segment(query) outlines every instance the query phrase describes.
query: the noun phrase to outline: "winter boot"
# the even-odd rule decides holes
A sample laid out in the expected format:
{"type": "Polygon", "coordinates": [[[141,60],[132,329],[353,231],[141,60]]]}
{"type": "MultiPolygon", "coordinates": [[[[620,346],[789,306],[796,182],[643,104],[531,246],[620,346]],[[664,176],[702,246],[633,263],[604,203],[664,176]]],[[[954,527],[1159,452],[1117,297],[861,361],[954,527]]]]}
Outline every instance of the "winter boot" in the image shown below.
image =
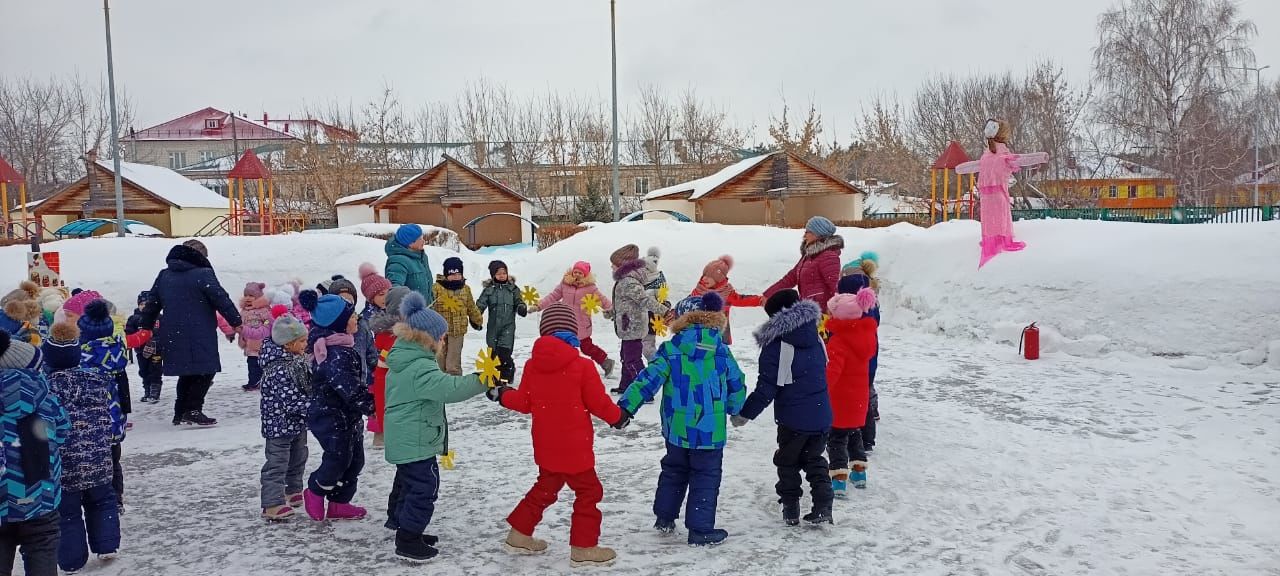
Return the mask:
{"type": "Polygon", "coordinates": [[[242,386],[242,390],[246,392],[256,392],[260,391],[260,386],[252,384],[246,384],[242,386]]]}
{"type": "Polygon", "coordinates": [[[110,562],[114,560],[118,557],[118,551],[111,551],[109,552],[99,553],[97,556],[100,562],[110,562]]]}
{"type": "Polygon", "coordinates": [[[330,501],[328,505],[327,517],[331,520],[359,520],[364,518],[367,514],[367,509],[347,503],[342,503],[330,501]]]}
{"type": "Polygon", "coordinates": [[[847,498],[847,487],[849,475],[849,470],[833,470],[830,472],[833,491],[835,499],[843,499],[847,498]]]}
{"type": "Polygon", "coordinates": [[[187,424],[192,424],[203,427],[212,426],[217,424],[217,420],[204,415],[202,411],[198,410],[193,410],[182,416],[182,423],[187,424]]]}
{"type": "Polygon", "coordinates": [[[507,551],[513,553],[527,555],[542,554],[547,550],[548,546],[545,541],[524,534],[513,528],[509,532],[504,544],[507,551]]]}
{"type": "Polygon", "coordinates": [[[654,527],[658,532],[665,535],[669,535],[674,533],[676,529],[675,520],[666,520],[660,518],[656,520],[654,527]]]}
{"type": "Polygon", "coordinates": [[[724,542],[728,537],[728,532],[721,529],[714,529],[707,532],[690,532],[688,542],[691,547],[709,547],[716,546],[724,542]]]}
{"type": "Polygon", "coordinates": [[[829,506],[821,507],[815,506],[811,512],[805,515],[803,519],[807,523],[812,525],[829,524],[833,524],[832,512],[829,506]]]}
{"type": "Polygon", "coordinates": [[[609,378],[612,377],[614,370],[616,365],[613,359],[606,358],[601,364],[602,370],[603,368],[605,378],[609,378]]]}
{"type": "Polygon", "coordinates": [[[402,529],[396,532],[395,543],[395,555],[410,562],[420,563],[428,561],[438,555],[438,550],[426,542],[423,535],[402,529]]]}
{"type": "Polygon", "coordinates": [[[293,517],[295,513],[293,508],[286,504],[271,507],[263,509],[262,516],[266,520],[274,522],[285,521],[293,517]]]}
{"type": "Polygon", "coordinates": [[[865,489],[867,485],[867,463],[864,461],[858,461],[853,463],[850,479],[854,487],[858,489],[865,489]]]}
{"type": "Polygon", "coordinates": [[[319,521],[325,520],[326,513],[325,508],[325,501],[324,497],[313,492],[306,488],[303,493],[305,511],[312,520],[319,521]]]}
{"type": "Polygon", "coordinates": [[[289,507],[296,508],[304,507],[304,495],[300,491],[299,493],[289,494],[286,495],[286,502],[289,507]]]}
{"type": "Polygon", "coordinates": [[[373,448],[376,449],[381,450],[385,448],[384,433],[374,433],[372,443],[373,448]]]}
{"type": "Polygon", "coordinates": [[[782,501],[782,514],[784,522],[786,526],[798,526],[800,522],[799,501],[782,501]]]}
{"type": "Polygon", "coordinates": [[[597,566],[602,567],[612,565],[616,559],[617,555],[613,549],[605,547],[596,546],[589,548],[571,547],[571,567],[588,567],[597,566]]]}

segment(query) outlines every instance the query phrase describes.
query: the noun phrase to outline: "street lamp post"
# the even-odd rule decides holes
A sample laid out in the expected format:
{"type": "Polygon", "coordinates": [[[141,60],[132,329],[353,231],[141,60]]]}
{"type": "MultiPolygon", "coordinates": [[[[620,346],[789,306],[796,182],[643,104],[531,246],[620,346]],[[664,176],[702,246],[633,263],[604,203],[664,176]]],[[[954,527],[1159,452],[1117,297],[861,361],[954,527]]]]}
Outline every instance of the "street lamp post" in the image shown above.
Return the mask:
{"type": "Polygon", "coordinates": [[[1261,206],[1260,185],[1261,174],[1260,153],[1260,145],[1261,99],[1262,95],[1261,72],[1271,67],[1269,65],[1261,67],[1243,66],[1228,66],[1228,68],[1250,72],[1254,72],[1256,76],[1255,115],[1253,130],[1253,145],[1255,152],[1255,167],[1253,173],[1253,206],[1261,206]]]}
{"type": "Polygon", "coordinates": [[[616,223],[620,218],[620,190],[618,110],[616,29],[616,0],[610,0],[611,16],[611,52],[612,74],[612,197],[613,219],[616,223]]]}
{"type": "Polygon", "coordinates": [[[107,59],[107,69],[109,89],[110,119],[111,126],[110,143],[112,152],[114,180],[114,190],[116,205],[117,234],[120,238],[126,234],[124,204],[122,190],[121,163],[118,136],[119,132],[113,62],[109,5],[109,0],[103,0],[107,59]]]}

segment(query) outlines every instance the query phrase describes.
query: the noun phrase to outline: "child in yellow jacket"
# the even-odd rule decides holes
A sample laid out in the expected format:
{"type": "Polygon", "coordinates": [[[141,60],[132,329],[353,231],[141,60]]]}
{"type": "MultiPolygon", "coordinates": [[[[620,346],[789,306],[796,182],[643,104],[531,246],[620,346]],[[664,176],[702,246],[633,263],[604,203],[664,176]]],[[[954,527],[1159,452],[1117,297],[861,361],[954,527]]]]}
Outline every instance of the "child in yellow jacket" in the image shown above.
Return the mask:
{"type": "Polygon", "coordinates": [[[448,326],[448,330],[442,366],[446,373],[454,375],[462,375],[461,353],[468,327],[477,330],[482,330],[483,316],[463,275],[463,263],[460,258],[450,257],[444,261],[443,274],[438,275],[432,289],[434,300],[431,307],[446,319],[448,326]]]}

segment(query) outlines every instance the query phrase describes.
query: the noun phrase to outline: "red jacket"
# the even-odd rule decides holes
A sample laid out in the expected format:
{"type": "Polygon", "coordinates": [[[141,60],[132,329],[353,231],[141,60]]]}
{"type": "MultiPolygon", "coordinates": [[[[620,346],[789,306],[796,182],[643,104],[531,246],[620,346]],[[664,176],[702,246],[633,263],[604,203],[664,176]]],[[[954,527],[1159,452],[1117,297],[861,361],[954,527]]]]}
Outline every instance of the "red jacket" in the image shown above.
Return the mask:
{"type": "Polygon", "coordinates": [[[507,391],[501,397],[501,404],[511,410],[532,415],[532,436],[535,464],[548,471],[571,474],[593,469],[595,465],[593,445],[595,432],[591,420],[592,415],[610,424],[615,423],[621,418],[621,411],[607,393],[592,361],[582,356],[576,348],[553,336],[544,336],[535,341],[531,358],[525,365],[519,388],[507,391]]]}
{"type": "Polygon", "coordinates": [[[837,287],[840,277],[841,264],[840,257],[844,244],[842,237],[834,236],[818,241],[810,245],[802,247],[800,260],[785,276],[764,292],[766,299],[779,291],[789,288],[796,288],[801,298],[815,301],[826,314],[828,302],[837,292],[837,287]]]}
{"type": "Polygon", "coordinates": [[[740,295],[727,279],[716,286],[709,289],[699,282],[690,295],[695,296],[700,296],[708,292],[716,292],[724,299],[723,312],[726,317],[725,327],[723,331],[724,340],[725,344],[732,344],[731,324],[728,320],[730,316],[730,312],[733,307],[760,307],[764,305],[764,297],[757,295],[740,295]]]}
{"type": "Polygon", "coordinates": [[[860,428],[865,424],[869,401],[869,363],[877,348],[877,323],[871,316],[864,316],[854,320],[833,318],[827,320],[827,328],[831,334],[827,347],[828,360],[827,369],[828,390],[833,411],[833,428],[849,429],[860,428]]]}

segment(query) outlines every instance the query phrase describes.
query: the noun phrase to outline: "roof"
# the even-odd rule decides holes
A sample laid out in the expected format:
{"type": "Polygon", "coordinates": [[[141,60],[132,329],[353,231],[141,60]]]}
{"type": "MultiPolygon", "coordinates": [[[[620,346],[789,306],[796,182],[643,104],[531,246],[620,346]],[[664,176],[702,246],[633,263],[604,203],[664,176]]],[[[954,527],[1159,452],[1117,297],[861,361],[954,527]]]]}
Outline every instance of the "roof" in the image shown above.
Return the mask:
{"type": "Polygon", "coordinates": [[[1135,180],[1168,179],[1173,177],[1162,171],[1127,160],[1111,154],[1097,153],[1090,152],[1076,155],[1068,161],[1068,167],[1073,173],[1074,179],[1097,180],[1123,180],[1130,179],[1135,180]]]}
{"type": "Polygon", "coordinates": [[[953,140],[949,143],[942,153],[937,159],[931,168],[937,170],[954,169],[961,164],[971,160],[959,142],[953,140]]]}
{"type": "MultiPolygon", "coordinates": [[[[392,197],[398,193],[406,186],[418,180],[430,177],[450,164],[456,166],[481,179],[494,187],[500,192],[512,197],[520,202],[531,202],[531,200],[504,184],[489,177],[449,155],[442,153],[442,160],[430,169],[415,176],[396,186],[378,198],[374,203],[379,203],[392,197]]],[[[347,205],[358,201],[349,196],[341,200],[347,200],[347,205]]],[[[373,194],[369,192],[364,194],[373,194]]]]}
{"type": "Polygon", "coordinates": [[[273,130],[304,140],[321,144],[327,143],[334,139],[351,141],[358,139],[358,135],[352,131],[330,125],[315,119],[273,119],[264,116],[264,121],[256,123],[273,130]]]}
{"type": "Polygon", "coordinates": [[[236,178],[252,180],[272,178],[270,172],[255,153],[251,150],[246,150],[229,173],[227,174],[228,178],[236,178]]]}
{"type": "Polygon", "coordinates": [[[24,177],[18,172],[2,157],[0,157],[0,182],[7,183],[19,183],[24,182],[24,177]]]}
{"type": "MultiPolygon", "coordinates": [[[[228,199],[167,168],[137,163],[121,162],[121,178],[129,182],[169,204],[179,208],[228,208],[228,199]]],[[[112,174],[112,161],[99,159],[96,164],[108,172],[112,174]]]]}
{"type": "Polygon", "coordinates": [[[341,197],[335,201],[335,206],[349,205],[354,204],[369,204],[393,192],[402,186],[422,176],[426,172],[423,172],[403,182],[390,186],[358,194],[341,197]]]}
{"type": "Polygon", "coordinates": [[[758,165],[764,160],[782,152],[775,152],[747,158],[730,165],[715,173],[705,177],[679,184],[651,191],[645,195],[644,200],[651,200],[687,194],[689,200],[697,200],[711,191],[739,176],[758,165]]]}
{"type": "Polygon", "coordinates": [[[1253,185],[1256,179],[1258,184],[1274,184],[1280,181],[1280,172],[1275,168],[1280,167],[1280,163],[1272,163],[1261,166],[1256,172],[1252,170],[1241,175],[1236,178],[1234,183],[1237,185],[1253,185]]]}
{"type": "Polygon", "coordinates": [[[212,140],[230,140],[234,138],[240,140],[307,140],[319,143],[326,143],[332,139],[357,139],[357,135],[351,131],[336,127],[315,119],[270,119],[265,113],[261,121],[252,120],[239,115],[232,115],[216,108],[208,107],[175,119],[129,134],[123,140],[136,141],[212,140]],[[216,127],[210,128],[208,124],[209,119],[215,121],[216,127]]]}

